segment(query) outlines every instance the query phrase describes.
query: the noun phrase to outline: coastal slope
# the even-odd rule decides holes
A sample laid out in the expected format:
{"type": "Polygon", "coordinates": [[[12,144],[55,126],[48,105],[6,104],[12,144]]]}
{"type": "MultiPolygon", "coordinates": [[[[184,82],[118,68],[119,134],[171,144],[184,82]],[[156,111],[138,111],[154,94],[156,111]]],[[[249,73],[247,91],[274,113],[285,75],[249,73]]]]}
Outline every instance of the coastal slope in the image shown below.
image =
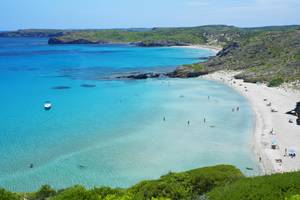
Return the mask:
{"type": "Polygon", "coordinates": [[[214,72],[220,70],[243,70],[234,77],[242,79],[248,82],[267,82],[271,86],[277,86],[284,82],[300,81],[300,31],[296,30],[294,31],[264,32],[250,38],[230,43],[223,48],[216,56],[211,58],[206,62],[183,66],[185,68],[178,68],[177,73],[183,70],[187,71],[189,70],[204,74],[214,72]]]}

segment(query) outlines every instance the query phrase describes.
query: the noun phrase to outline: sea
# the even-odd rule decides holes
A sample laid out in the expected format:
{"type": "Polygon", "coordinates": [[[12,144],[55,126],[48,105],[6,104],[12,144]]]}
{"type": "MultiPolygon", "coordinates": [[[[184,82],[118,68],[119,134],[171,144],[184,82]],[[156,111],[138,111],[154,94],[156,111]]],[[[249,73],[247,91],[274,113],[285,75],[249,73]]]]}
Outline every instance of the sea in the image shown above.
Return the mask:
{"type": "Polygon", "coordinates": [[[170,72],[178,66],[204,61],[207,57],[215,55],[212,51],[194,48],[162,47],[145,48],[127,45],[47,45],[47,38],[0,38],[0,187],[15,191],[36,191],[41,185],[48,184],[57,189],[65,188],[77,184],[83,185],[89,188],[102,186],[119,187],[128,187],[146,179],[155,179],[169,172],[176,172],[218,164],[229,164],[237,166],[244,173],[250,176],[258,173],[257,163],[251,151],[251,140],[254,120],[254,116],[250,106],[246,99],[231,88],[220,83],[199,78],[187,79],[172,79],[164,77],[142,80],[133,80],[115,79],[116,76],[128,73],[143,72],[170,72]],[[49,100],[52,105],[51,110],[45,110],[43,104],[49,100]],[[231,112],[236,107],[240,107],[239,111],[231,112]]]}

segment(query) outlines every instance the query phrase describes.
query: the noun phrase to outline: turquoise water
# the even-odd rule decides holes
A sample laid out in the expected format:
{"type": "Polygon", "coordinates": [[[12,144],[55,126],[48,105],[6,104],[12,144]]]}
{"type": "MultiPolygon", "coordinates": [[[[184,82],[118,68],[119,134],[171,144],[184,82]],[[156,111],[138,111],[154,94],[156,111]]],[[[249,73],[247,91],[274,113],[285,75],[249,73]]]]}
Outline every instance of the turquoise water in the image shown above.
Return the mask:
{"type": "Polygon", "coordinates": [[[162,79],[134,81],[107,80],[112,74],[130,71],[168,71],[181,64],[197,62],[199,57],[214,55],[212,52],[196,49],[174,48],[141,48],[117,45],[112,46],[84,45],[47,46],[47,39],[14,39],[0,38],[0,111],[0,186],[15,191],[28,191],[35,190],[43,184],[49,184],[57,188],[62,188],[76,184],[82,184],[89,187],[104,185],[119,187],[126,187],[145,179],[156,178],[165,173],[221,163],[234,164],[249,174],[254,173],[245,170],[246,166],[256,168],[256,163],[251,159],[250,142],[252,123],[252,113],[246,100],[230,88],[222,84],[200,79],[162,79]],[[53,107],[50,111],[43,111],[43,103],[48,100],[52,101],[53,107]],[[51,87],[68,85],[69,89],[57,90],[51,87]],[[97,87],[89,88],[81,87],[81,84],[93,84],[97,87]],[[240,112],[232,112],[231,108],[240,106],[240,112]],[[207,123],[202,123],[205,116],[207,123]],[[28,167],[33,163],[33,168],[28,167]]]}

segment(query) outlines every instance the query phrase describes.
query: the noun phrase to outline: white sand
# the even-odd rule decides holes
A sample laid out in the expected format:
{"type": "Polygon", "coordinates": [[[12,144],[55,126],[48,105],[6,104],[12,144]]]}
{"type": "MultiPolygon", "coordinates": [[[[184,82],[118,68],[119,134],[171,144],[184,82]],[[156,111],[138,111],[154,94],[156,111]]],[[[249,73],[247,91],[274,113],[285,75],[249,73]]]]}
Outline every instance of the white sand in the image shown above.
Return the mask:
{"type": "Polygon", "coordinates": [[[234,79],[233,76],[238,72],[225,71],[221,71],[204,76],[204,78],[212,80],[220,81],[234,88],[247,98],[252,106],[256,118],[255,122],[255,126],[252,143],[253,151],[257,158],[257,161],[261,156],[261,161],[260,163],[263,174],[267,174],[274,173],[300,170],[300,126],[296,124],[296,117],[294,116],[285,114],[285,112],[289,111],[295,108],[296,102],[300,101],[300,90],[295,90],[283,88],[270,88],[263,84],[246,83],[241,80],[234,79]],[[294,148],[296,151],[296,157],[292,158],[288,156],[284,156],[285,152],[285,149],[294,148]],[[271,149],[271,144],[273,140],[277,142],[278,146],[278,149],[271,149]],[[279,112],[271,112],[271,108],[276,108],[279,112]],[[276,159],[282,159],[282,164],[276,161],[276,159]],[[293,123],[289,123],[289,119],[293,119],[293,123]],[[272,106],[266,106],[270,101],[272,106]],[[274,134],[269,133],[273,128],[274,134]],[[268,99],[265,102],[264,99],[268,99]]]}
{"type": "Polygon", "coordinates": [[[188,46],[175,46],[173,47],[180,48],[194,48],[207,50],[212,51],[217,54],[218,52],[222,50],[222,47],[217,46],[205,45],[190,45],[188,46]]]}

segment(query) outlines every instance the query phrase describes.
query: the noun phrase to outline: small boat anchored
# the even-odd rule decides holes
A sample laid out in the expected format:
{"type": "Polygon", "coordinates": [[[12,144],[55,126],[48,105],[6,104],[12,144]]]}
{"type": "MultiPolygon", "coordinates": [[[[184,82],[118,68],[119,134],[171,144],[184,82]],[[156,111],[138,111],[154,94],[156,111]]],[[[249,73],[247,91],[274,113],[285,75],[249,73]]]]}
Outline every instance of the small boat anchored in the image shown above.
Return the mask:
{"type": "Polygon", "coordinates": [[[50,101],[46,101],[44,104],[44,108],[46,111],[51,109],[52,105],[50,101]]]}

